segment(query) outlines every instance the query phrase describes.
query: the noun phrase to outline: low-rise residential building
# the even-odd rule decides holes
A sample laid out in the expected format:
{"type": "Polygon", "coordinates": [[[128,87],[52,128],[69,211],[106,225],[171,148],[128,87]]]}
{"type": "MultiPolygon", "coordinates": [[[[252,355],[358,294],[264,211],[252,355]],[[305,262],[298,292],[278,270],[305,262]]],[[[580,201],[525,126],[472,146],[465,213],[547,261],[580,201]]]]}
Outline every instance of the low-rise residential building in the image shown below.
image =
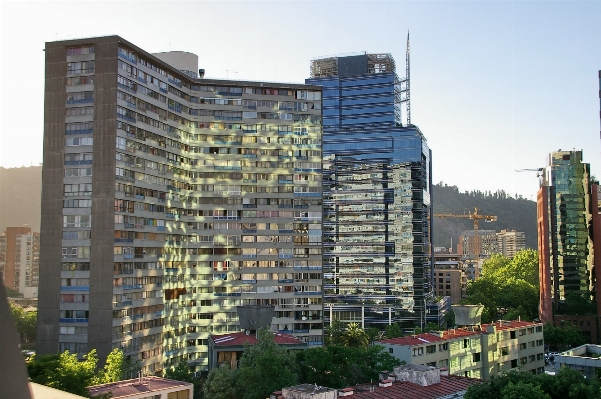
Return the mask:
{"type": "Polygon", "coordinates": [[[499,375],[506,371],[518,369],[536,374],[544,372],[544,351],[543,328],[542,323],[519,321],[499,321],[491,324],[486,324],[472,328],[459,328],[443,331],[390,339],[377,342],[377,344],[385,346],[392,355],[408,364],[416,364],[432,366],[447,370],[450,375],[478,378],[486,380],[495,375],[499,375]]]}
{"type": "MultiPolygon", "coordinates": [[[[246,346],[251,346],[257,344],[256,332],[248,332],[244,331],[227,334],[210,336],[208,344],[209,348],[209,368],[211,369],[225,363],[230,368],[235,370],[238,366],[238,362],[244,351],[246,346]]],[[[277,345],[283,347],[287,350],[303,350],[307,348],[308,344],[300,339],[290,334],[278,333],[274,333],[274,340],[277,345]]]]}

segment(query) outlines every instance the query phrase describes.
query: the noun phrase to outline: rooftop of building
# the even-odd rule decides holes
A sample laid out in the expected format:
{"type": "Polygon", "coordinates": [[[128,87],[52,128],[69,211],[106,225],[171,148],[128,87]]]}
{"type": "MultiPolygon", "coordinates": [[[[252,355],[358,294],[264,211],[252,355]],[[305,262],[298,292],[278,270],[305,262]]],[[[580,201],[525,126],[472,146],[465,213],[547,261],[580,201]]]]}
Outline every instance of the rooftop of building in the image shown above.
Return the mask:
{"type": "Polygon", "coordinates": [[[241,80],[193,78],[176,67],[166,62],[156,55],[162,56],[169,53],[176,54],[193,54],[185,51],[175,51],[151,53],[146,51],[118,35],[107,35],[109,36],[91,37],[46,42],[45,51],[52,48],[61,47],[79,46],[87,44],[91,44],[98,41],[108,42],[115,41],[147,58],[151,59],[153,63],[160,67],[167,69],[187,84],[202,85],[244,86],[272,88],[279,88],[321,90],[321,86],[295,82],[266,82],[246,80],[241,80]]]}
{"type": "Polygon", "coordinates": [[[88,389],[91,396],[94,396],[111,392],[113,399],[120,398],[125,398],[129,396],[161,391],[168,389],[181,387],[182,389],[192,387],[191,383],[184,382],[153,376],[140,378],[125,380],[112,383],[90,386],[88,389]]]}
{"type": "MultiPolygon", "coordinates": [[[[211,339],[215,346],[224,347],[242,346],[246,344],[253,345],[258,342],[256,337],[253,333],[247,334],[244,332],[237,332],[221,335],[211,335],[211,339]]],[[[306,345],[306,343],[292,335],[283,333],[274,333],[274,340],[277,345],[306,345]]]]}
{"type": "Polygon", "coordinates": [[[488,327],[493,326],[499,331],[542,325],[540,322],[524,321],[519,320],[511,321],[500,320],[490,324],[482,324],[481,326],[463,327],[430,333],[425,333],[401,337],[382,340],[377,342],[381,344],[388,344],[404,346],[412,346],[444,341],[450,339],[467,337],[486,333],[488,327]]]}
{"type": "Polygon", "coordinates": [[[440,376],[441,383],[423,386],[406,381],[394,381],[390,387],[381,387],[377,384],[370,393],[371,387],[375,384],[362,385],[355,387],[355,391],[353,395],[353,399],[434,399],[441,398],[466,391],[469,386],[476,384],[481,383],[481,380],[471,378],[455,376],[440,376]]]}
{"type": "Polygon", "coordinates": [[[401,337],[394,338],[378,341],[378,343],[387,344],[406,346],[421,345],[421,344],[437,342],[444,341],[444,339],[436,335],[428,333],[423,333],[421,334],[413,335],[401,337]]]}

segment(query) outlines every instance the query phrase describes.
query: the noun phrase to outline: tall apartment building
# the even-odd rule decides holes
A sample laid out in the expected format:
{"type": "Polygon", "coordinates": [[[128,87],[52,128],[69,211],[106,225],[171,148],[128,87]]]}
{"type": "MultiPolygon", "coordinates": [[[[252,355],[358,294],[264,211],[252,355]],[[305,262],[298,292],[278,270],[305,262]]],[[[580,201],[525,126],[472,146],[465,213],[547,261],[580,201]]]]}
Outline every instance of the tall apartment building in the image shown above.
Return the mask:
{"type": "Polygon", "coordinates": [[[355,56],[321,58],[311,61],[311,76],[305,83],[323,86],[324,180],[323,184],[324,206],[324,305],[326,322],[336,319],[346,322],[359,322],[363,325],[399,322],[408,326],[419,324],[424,317],[426,301],[432,294],[432,252],[430,235],[431,199],[431,152],[421,131],[414,125],[402,126],[400,105],[401,91],[393,57],[389,54],[364,54],[355,56]]]}
{"type": "Polygon", "coordinates": [[[37,298],[39,270],[39,260],[40,238],[39,233],[32,232],[30,227],[25,226],[21,227],[8,227],[0,237],[0,268],[5,286],[21,293],[24,298],[37,298]]]}
{"type": "Polygon", "coordinates": [[[547,166],[543,169],[543,180],[537,196],[537,219],[540,274],[540,297],[539,314],[542,321],[558,325],[569,323],[576,325],[587,337],[589,343],[598,343],[601,338],[601,294],[601,256],[595,254],[601,246],[601,225],[599,185],[590,178],[590,165],[583,162],[582,151],[560,151],[550,153],[547,166]]]}
{"type": "Polygon", "coordinates": [[[497,251],[501,254],[506,257],[513,258],[517,252],[524,250],[526,249],[525,240],[525,232],[518,232],[514,230],[500,230],[502,232],[496,233],[497,241],[497,251]]]}
{"type": "Polygon", "coordinates": [[[198,56],[182,52],[151,54],[120,37],[112,36],[46,43],[44,163],[42,202],[40,285],[38,325],[38,354],[67,350],[82,354],[95,347],[102,360],[115,346],[141,362],[143,373],[151,373],[185,358],[197,371],[208,367],[208,335],[241,330],[235,309],[239,305],[273,305],[276,313],[270,329],[290,331],[309,345],[322,344],[322,323],[321,87],[309,85],[197,79],[198,56]],[[311,311],[312,318],[302,316],[311,311]]]}

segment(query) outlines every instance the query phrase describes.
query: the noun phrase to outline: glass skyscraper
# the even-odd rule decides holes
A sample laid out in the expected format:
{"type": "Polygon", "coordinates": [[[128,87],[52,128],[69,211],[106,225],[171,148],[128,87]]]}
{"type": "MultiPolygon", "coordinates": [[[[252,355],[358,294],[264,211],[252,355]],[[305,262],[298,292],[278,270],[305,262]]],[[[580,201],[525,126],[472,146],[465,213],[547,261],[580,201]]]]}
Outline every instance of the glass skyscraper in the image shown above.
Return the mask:
{"type": "Polygon", "coordinates": [[[595,255],[595,250],[601,243],[601,228],[599,221],[598,184],[591,179],[590,165],[582,161],[582,151],[560,151],[549,154],[548,164],[543,170],[543,178],[537,201],[538,240],[540,271],[540,316],[542,321],[560,323],[568,322],[578,326],[587,337],[588,342],[598,343],[600,327],[598,317],[601,300],[598,292],[601,281],[601,259],[595,255]]]}
{"type": "Polygon", "coordinates": [[[431,201],[431,153],[424,136],[416,125],[402,126],[401,119],[399,79],[396,74],[394,60],[390,54],[365,54],[356,56],[334,57],[312,60],[311,78],[306,80],[307,84],[323,86],[323,151],[324,241],[323,246],[324,266],[324,315],[326,323],[335,318],[344,322],[358,322],[365,326],[398,322],[405,326],[419,325],[425,321],[425,307],[432,294],[431,201]]]}

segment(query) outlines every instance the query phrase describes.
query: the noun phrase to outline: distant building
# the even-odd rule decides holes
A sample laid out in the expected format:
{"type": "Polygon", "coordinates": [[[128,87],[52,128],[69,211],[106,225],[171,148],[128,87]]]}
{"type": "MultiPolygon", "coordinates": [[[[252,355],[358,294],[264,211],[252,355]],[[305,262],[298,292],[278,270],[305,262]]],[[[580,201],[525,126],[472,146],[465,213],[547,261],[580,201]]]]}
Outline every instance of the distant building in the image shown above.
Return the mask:
{"type": "Polygon", "coordinates": [[[597,371],[601,369],[601,346],[597,345],[586,344],[555,355],[554,357],[555,369],[558,373],[562,367],[568,367],[582,372],[586,378],[593,379],[597,379],[597,371]]]}
{"type": "Polygon", "coordinates": [[[556,325],[572,324],[579,328],[587,338],[588,342],[600,344],[601,338],[601,249],[601,214],[601,197],[598,183],[591,181],[589,164],[583,162],[582,151],[560,151],[550,153],[547,165],[543,170],[542,183],[537,196],[537,216],[540,281],[540,294],[539,317],[544,322],[550,322],[556,325]]]}
{"type": "Polygon", "coordinates": [[[435,295],[441,297],[445,296],[450,297],[451,304],[458,304],[462,299],[466,297],[467,277],[464,263],[461,259],[461,255],[435,252],[434,257],[434,283],[435,295]]]}
{"type": "Polygon", "coordinates": [[[544,372],[544,352],[543,323],[515,321],[500,321],[490,324],[484,324],[480,327],[449,329],[445,331],[422,334],[378,341],[377,344],[385,346],[392,355],[408,364],[419,364],[448,369],[449,374],[468,377],[479,378],[486,380],[493,376],[512,370],[528,371],[537,374],[544,372]]]}
{"type": "Polygon", "coordinates": [[[22,293],[23,297],[28,299],[37,298],[38,289],[40,237],[39,233],[33,232],[29,226],[21,227],[8,227],[0,237],[0,270],[3,276],[5,286],[22,293]]]}
{"type": "Polygon", "coordinates": [[[112,399],[193,399],[193,384],[154,376],[119,381],[111,383],[96,385],[87,388],[91,396],[95,396],[103,394],[110,394],[112,399]]]}
{"type": "Polygon", "coordinates": [[[502,232],[496,233],[497,239],[497,252],[506,257],[513,258],[516,253],[526,248],[525,241],[525,232],[518,232],[514,230],[500,230],[502,232]]]}
{"type": "Polygon", "coordinates": [[[468,259],[485,258],[489,257],[493,254],[498,252],[496,230],[468,230],[462,232],[459,238],[459,242],[457,245],[457,253],[468,259]]]}

